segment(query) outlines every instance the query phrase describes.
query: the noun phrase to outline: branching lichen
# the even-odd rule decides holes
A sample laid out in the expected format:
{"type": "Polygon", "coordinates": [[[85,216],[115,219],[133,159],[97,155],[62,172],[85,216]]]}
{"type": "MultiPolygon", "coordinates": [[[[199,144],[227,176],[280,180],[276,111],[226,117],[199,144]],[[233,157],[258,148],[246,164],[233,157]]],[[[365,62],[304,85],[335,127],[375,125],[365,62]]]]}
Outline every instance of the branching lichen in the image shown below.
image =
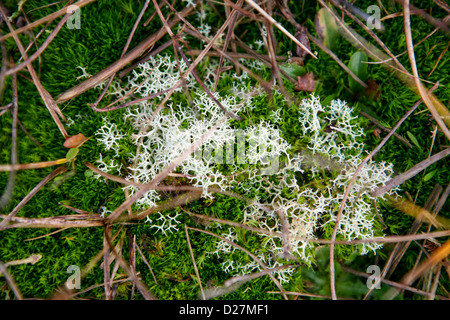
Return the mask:
{"type": "MultiPolygon", "coordinates": [[[[194,152],[177,167],[177,173],[183,175],[190,185],[203,188],[205,198],[214,198],[207,188],[212,187],[240,192],[255,200],[245,208],[243,223],[263,229],[268,233],[259,235],[261,246],[256,255],[271,268],[281,265],[279,257],[283,258],[287,247],[290,254],[306,264],[312,264],[315,245],[307,239],[316,239],[318,234],[329,239],[346,186],[361,162],[364,150],[362,139],[364,132],[351,108],[344,101],[334,100],[328,105],[322,105],[318,97],[311,95],[298,106],[298,132],[303,148],[298,152],[283,138],[279,125],[283,120],[280,108],[272,111],[269,119],[250,124],[243,130],[234,127],[231,118],[224,122],[208,139],[204,139],[201,149],[194,152]],[[223,172],[223,164],[227,164],[227,172],[223,172]]],[[[192,105],[171,98],[163,110],[155,114],[157,98],[141,102],[125,111],[121,127],[105,119],[105,124],[97,132],[97,139],[107,151],[113,151],[115,156],[119,156],[118,141],[127,138],[122,126],[132,126],[134,133],[129,139],[140,151],[128,156],[127,180],[142,183],[148,183],[169,164],[197,141],[225,115],[221,108],[193,81],[189,81],[188,88],[192,95],[192,105]]],[[[371,162],[363,167],[349,195],[338,230],[338,237],[346,240],[369,239],[382,234],[375,217],[370,193],[377,185],[385,183],[393,173],[391,164],[371,162]]],[[[133,72],[124,88],[115,85],[110,93],[120,97],[130,90],[143,97],[165,90],[175,85],[181,77],[176,63],[168,56],[156,56],[141,65],[133,72]]],[[[228,110],[236,114],[249,113],[259,107],[254,100],[266,94],[261,88],[247,85],[251,79],[244,73],[239,76],[230,72],[226,75],[233,80],[230,94],[214,93],[215,98],[228,110]]],[[[223,241],[218,241],[215,251],[209,252],[222,258],[224,271],[244,274],[262,269],[254,260],[244,264],[237,259],[234,247],[223,241]]],[[[147,219],[151,227],[164,233],[177,231],[178,219],[160,214],[158,219],[147,219]]],[[[138,200],[137,205],[143,209],[156,206],[162,195],[153,189],[138,200]]],[[[238,238],[232,228],[226,231],[217,228],[218,233],[230,241],[237,242],[238,238]]],[[[100,156],[99,162],[105,171],[116,174],[118,168],[113,161],[105,163],[100,156]]],[[[276,273],[281,282],[288,282],[293,269],[286,268],[276,273]]],[[[359,245],[360,254],[364,254],[380,247],[375,243],[359,245]]],[[[213,84],[216,69],[213,64],[204,73],[209,82],[213,84]]],[[[126,186],[131,195],[138,191],[136,187],[126,186]]],[[[181,73],[186,70],[186,64],[180,64],[181,73]]],[[[273,95],[282,95],[274,89],[273,95]]]]}

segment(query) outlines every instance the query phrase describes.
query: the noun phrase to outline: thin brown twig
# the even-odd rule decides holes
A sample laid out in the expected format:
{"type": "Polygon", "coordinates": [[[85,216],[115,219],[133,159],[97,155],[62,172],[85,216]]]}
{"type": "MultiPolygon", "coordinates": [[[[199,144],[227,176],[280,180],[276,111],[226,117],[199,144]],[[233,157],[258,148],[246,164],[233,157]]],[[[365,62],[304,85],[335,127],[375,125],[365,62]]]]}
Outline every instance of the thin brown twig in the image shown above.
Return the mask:
{"type": "MultiPolygon", "coordinates": [[[[370,120],[377,126],[386,132],[390,132],[391,130],[391,129],[384,126],[375,118],[368,114],[362,111],[358,112],[364,117],[370,120]]],[[[406,144],[409,148],[412,148],[412,145],[409,143],[410,142],[398,134],[396,133],[392,134],[399,140],[406,144]]]]}
{"type": "MultiPolygon", "coordinates": [[[[388,278],[393,272],[400,261],[401,258],[405,252],[411,241],[407,242],[400,242],[396,244],[382,270],[380,277],[381,279],[388,278]]],[[[435,188],[429,197],[427,201],[424,206],[424,210],[430,210],[434,201],[439,194],[439,189],[435,188]]],[[[417,217],[410,229],[409,234],[415,234],[418,230],[420,226],[422,221],[421,217],[417,217]]],[[[374,288],[370,288],[363,299],[367,299],[371,294],[374,288]]]]}
{"type": "MultiPolygon", "coordinates": [[[[450,251],[450,240],[447,240],[442,246],[432,252],[429,258],[420,264],[418,268],[414,269],[409,272],[402,278],[401,283],[408,286],[411,284],[428,270],[429,270],[435,265],[449,255],[450,251]]],[[[383,299],[392,299],[396,297],[399,292],[400,291],[394,288],[391,288],[383,297],[383,299]]]]}
{"type": "MultiPolygon", "coordinates": [[[[121,54],[120,59],[123,58],[123,57],[128,49],[135,32],[140,21],[148,6],[150,0],[146,0],[142,9],[141,10],[139,15],[137,19],[134,24],[126,43],[123,49],[121,54]]],[[[110,76],[110,77],[105,87],[100,95],[91,107],[96,108],[97,106],[103,98],[111,84],[115,76],[115,73],[110,76]]]]}
{"type": "Polygon", "coordinates": [[[434,163],[444,158],[450,154],[450,148],[446,148],[438,153],[424,160],[417,164],[413,167],[405,172],[396,176],[389,181],[384,185],[377,188],[371,194],[372,196],[377,197],[383,194],[393,188],[408,180],[434,163]]]}
{"type": "Polygon", "coordinates": [[[7,70],[5,73],[6,76],[16,73],[27,67],[35,60],[40,57],[40,56],[57,35],[60,30],[71,16],[71,13],[67,13],[60,21],[47,38],[44,42],[38,49],[37,51],[30,56],[25,61],[20,64],[15,66],[12,68],[7,70]]]}
{"type": "MultiPolygon", "coordinates": [[[[120,59],[115,62],[108,67],[74,87],[60,94],[57,98],[57,103],[63,102],[74,98],[78,96],[111,76],[127,65],[130,62],[138,58],[158,41],[166,34],[166,29],[164,27],[141,42],[134,48],[126,54],[120,59]]],[[[192,6],[188,6],[178,14],[183,17],[187,16],[192,12],[193,8],[192,6]]],[[[169,26],[174,27],[181,19],[177,16],[168,21],[169,26]]],[[[197,3],[200,0],[196,0],[197,3]]]]}
{"type": "Polygon", "coordinates": [[[137,244],[136,241],[134,244],[136,248],[141,256],[145,264],[146,264],[150,271],[156,284],[158,285],[158,282],[154,273],[151,266],[148,262],[144,255],[143,254],[140,248],[137,244]]]}
{"type": "Polygon", "coordinates": [[[299,46],[309,54],[317,60],[317,56],[313,54],[310,50],[290,33],[280,24],[274,19],[265,11],[257,4],[252,0],[246,0],[250,5],[269,21],[274,25],[282,32],[292,40],[295,44],[299,46]]]}
{"type": "Polygon", "coordinates": [[[117,253],[113,245],[111,237],[108,236],[108,234],[105,234],[105,238],[109,245],[110,250],[117,260],[122,268],[132,280],[135,284],[137,288],[142,295],[146,300],[156,300],[156,297],[151,293],[150,292],[138,277],[131,271],[129,267],[119,253],[117,253]]]}
{"type": "MultiPolygon", "coordinates": [[[[27,66],[27,67],[35,85],[39,93],[52,117],[55,123],[66,140],[68,135],[59,117],[65,120],[65,118],[58,106],[47,90],[44,89],[36,72],[31,64],[27,66]]],[[[2,7],[0,5],[0,12],[3,17],[6,17],[5,21],[14,38],[15,41],[24,59],[24,60],[29,59],[22,44],[17,34],[13,33],[14,30],[5,13],[2,7]]]]}
{"type": "Polygon", "coordinates": [[[15,295],[18,300],[23,300],[23,297],[16,284],[14,280],[9,273],[7,269],[2,262],[1,264],[0,262],[0,274],[3,274],[4,278],[5,277],[8,284],[14,293],[15,295]]]}
{"type": "Polygon", "coordinates": [[[31,190],[8,215],[3,220],[0,224],[0,230],[1,230],[6,227],[6,226],[11,219],[16,215],[41,188],[55,177],[60,174],[64,173],[68,170],[67,166],[61,166],[48,175],[31,190]]]}
{"type": "Polygon", "coordinates": [[[18,98],[17,77],[14,73],[12,79],[12,85],[13,89],[12,100],[12,111],[11,109],[12,117],[11,142],[11,164],[13,168],[10,172],[7,184],[5,189],[0,198],[0,209],[6,207],[10,202],[12,198],[16,179],[17,172],[15,167],[18,163],[17,140],[18,107],[19,108],[18,98]]]}
{"type": "MultiPolygon", "coordinates": [[[[0,42],[11,37],[14,37],[24,32],[42,24],[46,22],[51,21],[56,19],[60,16],[65,15],[67,12],[67,8],[63,8],[47,16],[42,18],[16,30],[11,30],[10,33],[6,34],[7,35],[0,36],[0,42]]],[[[80,8],[89,4],[96,1],[97,0],[81,0],[72,5],[79,7],[80,8]]]]}
{"type": "Polygon", "coordinates": [[[187,225],[185,225],[185,232],[188,246],[192,262],[193,262],[194,270],[198,281],[202,296],[203,300],[206,300],[205,292],[202,285],[201,280],[198,269],[195,259],[190,239],[187,225]]]}
{"type": "MultiPolygon", "coordinates": [[[[414,293],[420,295],[428,297],[430,296],[430,293],[425,291],[396,282],[382,278],[381,277],[380,281],[390,286],[398,288],[402,290],[406,290],[414,293]]],[[[370,275],[347,267],[343,265],[341,265],[341,269],[344,271],[354,274],[361,277],[369,278],[371,276],[370,275]]],[[[444,296],[439,296],[440,300],[441,299],[447,300],[449,298],[442,297],[444,296]]]]}
{"type": "MultiPolygon", "coordinates": [[[[234,36],[234,29],[236,26],[236,22],[239,14],[235,14],[231,19],[232,19],[229,26],[228,25],[228,29],[223,46],[223,50],[226,52],[231,41],[234,36]]],[[[215,81],[213,87],[212,92],[215,92],[220,78],[220,75],[223,70],[222,70],[224,59],[223,55],[221,55],[219,59],[219,63],[216,74],[215,81]]],[[[231,16],[231,12],[229,10],[229,6],[225,6],[227,16],[231,16]]],[[[241,8],[241,5],[237,6],[241,8]]]]}
{"type": "MultiPolygon", "coordinates": [[[[332,241],[330,247],[330,280],[331,294],[333,299],[337,299],[335,285],[334,255],[334,241],[336,240],[337,232],[342,215],[344,210],[345,204],[349,195],[351,189],[357,177],[359,172],[363,167],[384,145],[397,129],[421,103],[420,99],[398,122],[386,136],[369,155],[366,156],[363,160],[358,166],[352,178],[347,186],[338,212],[336,216],[335,224],[332,235],[331,239],[332,241]]],[[[381,195],[382,193],[378,194],[381,195]]]]}
{"type": "MultiPolygon", "coordinates": [[[[187,227],[187,229],[207,234],[215,237],[230,244],[231,245],[244,252],[259,264],[263,269],[263,270],[267,270],[268,269],[266,265],[256,256],[241,246],[231,241],[212,232],[196,228],[191,227],[187,227]]],[[[285,292],[284,291],[281,285],[277,279],[270,273],[269,274],[269,275],[272,280],[277,286],[280,290],[282,292],[285,292]]],[[[284,298],[288,300],[287,296],[283,293],[282,293],[284,298]]]]}

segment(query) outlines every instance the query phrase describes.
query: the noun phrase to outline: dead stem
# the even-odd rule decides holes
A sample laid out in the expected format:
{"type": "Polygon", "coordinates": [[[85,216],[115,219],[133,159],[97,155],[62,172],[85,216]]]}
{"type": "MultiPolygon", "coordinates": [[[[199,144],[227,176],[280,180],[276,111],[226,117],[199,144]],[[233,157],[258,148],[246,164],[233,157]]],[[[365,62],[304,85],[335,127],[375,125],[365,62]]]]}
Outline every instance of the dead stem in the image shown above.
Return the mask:
{"type": "Polygon", "coordinates": [[[10,202],[12,198],[15,185],[17,172],[16,166],[18,162],[17,143],[17,134],[18,112],[19,105],[18,100],[17,77],[14,73],[12,80],[12,84],[13,90],[11,111],[12,115],[11,143],[11,161],[12,169],[10,172],[7,184],[5,189],[1,196],[0,201],[0,209],[6,207],[10,202]]]}
{"type": "Polygon", "coordinates": [[[189,250],[192,262],[193,262],[194,269],[197,279],[201,292],[203,300],[206,300],[205,292],[202,285],[201,280],[198,269],[195,259],[190,239],[187,225],[185,225],[185,232],[189,250]]]}
{"type": "Polygon", "coordinates": [[[332,235],[331,239],[330,252],[330,278],[331,294],[333,299],[337,299],[335,288],[335,281],[334,258],[334,241],[336,240],[337,232],[342,214],[343,214],[344,208],[352,186],[356,179],[359,172],[368,161],[380,150],[398,128],[420,104],[422,100],[419,100],[399,121],[386,136],[369,155],[364,158],[357,168],[352,178],[347,186],[338,212],[336,218],[335,224],[332,235]]]}
{"type": "MultiPolygon", "coordinates": [[[[258,263],[263,269],[264,270],[269,270],[265,264],[256,256],[244,248],[237,244],[232,241],[229,240],[214,233],[204,230],[196,228],[191,227],[187,227],[187,229],[207,234],[215,237],[223,241],[228,243],[238,249],[244,252],[250,257],[258,263]]],[[[269,274],[269,275],[272,280],[280,290],[282,292],[283,296],[287,301],[288,299],[287,297],[284,293],[284,291],[281,285],[277,279],[270,273],[269,274]]]]}

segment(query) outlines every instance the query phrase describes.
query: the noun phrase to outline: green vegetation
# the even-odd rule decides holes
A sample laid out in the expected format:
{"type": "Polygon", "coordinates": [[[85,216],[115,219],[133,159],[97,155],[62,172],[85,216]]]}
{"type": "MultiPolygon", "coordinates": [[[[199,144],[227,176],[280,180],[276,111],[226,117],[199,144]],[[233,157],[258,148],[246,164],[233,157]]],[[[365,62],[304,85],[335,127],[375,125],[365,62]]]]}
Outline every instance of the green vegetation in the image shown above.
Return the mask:
{"type": "MultiPolygon", "coordinates": [[[[200,289],[190,252],[191,247],[204,289],[220,286],[230,277],[240,275],[243,269],[226,272],[227,263],[243,267],[256,263],[247,253],[221,241],[229,251],[216,249],[220,239],[205,232],[224,237],[232,232],[236,243],[253,254],[260,253],[278,261],[279,265],[294,264],[288,280],[282,284],[285,291],[330,296],[329,245],[310,246],[311,261],[296,261],[290,257],[276,257],[261,235],[248,230],[198,218],[187,212],[242,224],[249,206],[247,198],[215,193],[210,197],[206,197],[150,215],[145,219],[113,224],[110,231],[116,249],[153,295],[161,299],[201,299],[200,289]],[[161,225],[171,221],[175,227],[169,230],[161,225]],[[138,246],[146,260],[135,250],[138,246]]],[[[304,110],[301,101],[310,97],[310,92],[295,90],[296,83],[288,80],[312,72],[316,81],[314,93],[326,107],[335,99],[346,101],[356,118],[353,123],[365,133],[356,139],[370,153],[386,135],[366,115],[373,117],[386,128],[392,128],[420,97],[381,64],[366,64],[368,89],[354,92],[355,82],[333,58],[311,41],[311,50],[319,59],[307,55],[302,66],[284,61],[279,61],[285,90],[297,100],[290,104],[282,94],[283,86],[267,95],[263,89],[252,100],[252,107],[237,113],[243,120],[229,120],[231,128],[245,130],[264,122],[275,124],[283,140],[292,147],[282,160],[305,150],[312,137],[299,135],[303,131],[299,118],[304,110]]],[[[111,169],[108,173],[126,178],[131,156],[136,154],[135,129],[123,116],[132,114],[132,107],[97,113],[89,106],[98,99],[103,87],[96,87],[58,105],[68,121],[64,125],[70,137],[80,133],[89,138],[81,147],[66,171],[41,188],[15,216],[26,218],[47,218],[85,213],[91,217],[108,216],[128,198],[121,183],[100,177],[86,166],[86,161],[98,167],[100,156],[107,169],[112,160],[121,170],[111,169]],[[98,130],[104,126],[110,129],[113,122],[124,137],[115,149],[106,150],[98,130]]],[[[44,88],[55,98],[118,61],[145,1],[104,1],[92,2],[80,9],[81,29],[62,28],[54,39],[33,65],[44,88]]],[[[104,226],[78,228],[12,228],[0,230],[0,262],[5,263],[38,254],[42,256],[36,264],[9,265],[8,271],[24,298],[51,298],[70,276],[66,269],[74,264],[83,269],[105,247],[104,226]]],[[[18,126],[16,148],[20,164],[66,159],[68,149],[63,146],[65,140],[46,107],[28,72],[24,69],[17,73],[18,118],[29,135],[18,126]]],[[[448,146],[445,135],[439,131],[425,105],[421,105],[395,132],[407,142],[392,136],[373,158],[374,163],[392,164],[395,175],[404,172],[448,146]]],[[[365,272],[370,265],[384,266],[396,243],[360,255],[361,245],[337,245],[335,249],[336,293],[338,297],[360,299],[367,293],[366,278],[352,274],[348,268],[365,272]]],[[[437,81],[440,85],[433,93],[447,108],[450,102],[448,36],[439,29],[414,48],[416,62],[424,84],[428,89],[437,81]]],[[[402,183],[397,194],[403,198],[410,197],[416,205],[424,207],[437,184],[444,189],[450,184],[448,159],[444,158],[402,183]]],[[[378,199],[376,216],[371,206],[376,235],[407,235],[415,219],[393,207],[387,199],[378,199]]],[[[283,299],[275,282],[265,274],[216,299],[283,299]]],[[[187,19],[205,36],[213,37],[226,19],[224,5],[203,0],[203,16],[199,5],[187,19]]],[[[4,219],[56,166],[18,171],[12,200],[0,212],[4,219]]],[[[301,188],[311,187],[324,192],[339,175],[339,170],[309,170],[294,172],[290,178],[301,188]]],[[[102,257],[81,280],[81,290],[91,289],[76,297],[105,300],[104,269],[102,257]]],[[[261,24],[244,17],[235,27],[235,37],[262,55],[268,55],[267,48],[261,41],[261,24]]],[[[385,32],[376,32],[383,43],[396,55],[406,50],[402,16],[384,20],[385,32]]],[[[232,94],[237,82],[242,93],[257,91],[258,81],[250,77],[239,82],[233,75],[236,71],[234,64],[226,60],[223,66],[231,68],[222,74],[216,90],[223,98],[232,94]]],[[[287,1],[293,17],[315,37],[319,37],[313,21],[322,5],[312,1],[287,1]]],[[[130,43],[128,51],[164,27],[151,1],[130,43]],[[145,27],[144,22],[155,14],[145,27]]],[[[430,253],[419,239],[411,243],[389,280],[398,282],[413,268],[420,254],[423,261],[430,253]]],[[[124,282],[129,276],[114,255],[110,255],[110,272],[117,266],[115,299],[144,299],[143,295],[130,280],[124,282]]],[[[170,101],[175,115],[192,112],[190,107],[202,91],[191,74],[188,78],[189,96],[182,90],[174,93],[170,101]]],[[[0,109],[0,164],[11,164],[13,117],[0,109]]],[[[267,181],[275,184],[275,178],[248,181],[248,175],[236,175],[237,186],[232,191],[252,199],[266,197],[267,181]]],[[[46,1],[28,0],[21,7],[18,15],[34,22],[64,7],[65,3],[50,5],[46,1]]],[[[24,46],[31,45],[28,57],[40,47],[61,18],[57,18],[47,26],[42,35],[32,42],[45,23],[18,36],[24,46]]],[[[131,73],[114,81],[98,107],[106,107],[128,91],[131,73]]],[[[213,88],[219,58],[206,56],[196,68],[208,88],[213,88]]],[[[357,50],[343,38],[331,32],[336,37],[333,52],[346,65],[350,65],[357,50]]],[[[279,29],[273,28],[277,56],[288,57],[296,52],[296,45],[279,29]]],[[[413,41],[415,45],[435,29],[419,15],[411,15],[413,41]]],[[[191,34],[183,34],[183,51],[202,50],[207,43],[191,34]]],[[[260,60],[239,60],[268,82],[272,76],[270,67],[260,67],[260,60]]],[[[0,97],[0,107],[9,104],[13,98],[13,76],[7,76],[0,97]]],[[[444,19],[445,11],[430,0],[415,3],[437,19],[444,19]]],[[[14,39],[10,37],[4,40],[5,51],[17,64],[22,56],[14,39]]],[[[435,295],[448,297],[449,274],[442,268],[435,295]]],[[[163,183],[168,186],[194,185],[192,179],[168,176],[163,183]]],[[[15,299],[14,293],[0,274],[0,299],[15,299]]],[[[157,202],[171,204],[182,191],[161,191],[157,202]]],[[[315,235],[320,239],[331,239],[334,223],[322,225],[315,235]]],[[[401,5],[382,0],[384,7],[381,14],[401,12],[401,5]]],[[[278,196],[293,200],[304,189],[284,188],[278,196]]],[[[377,43],[359,26],[346,16],[345,21],[372,44],[377,43]]],[[[237,173],[237,167],[219,164],[216,169],[224,175],[237,173]]],[[[274,17],[293,35],[297,29],[277,13],[274,17]]],[[[390,287],[382,283],[380,290],[374,290],[370,299],[381,299],[390,287]]],[[[0,170],[0,190],[6,190],[10,173],[0,170]]],[[[170,46],[159,54],[168,56],[174,61],[181,56],[170,46]]],[[[10,15],[19,9],[17,1],[4,1],[10,15]]],[[[420,295],[405,291],[397,299],[423,299],[420,295]]],[[[397,59],[408,70],[412,69],[406,52],[397,59]]],[[[439,216],[450,218],[448,200],[439,211],[439,216]]],[[[129,208],[136,214],[150,207],[136,203],[129,208]]],[[[152,48],[157,49],[172,38],[166,33],[152,48]]],[[[412,286],[426,291],[426,279],[422,278],[412,286]]],[[[355,4],[364,10],[373,2],[358,0],[355,4]]],[[[181,12],[189,1],[176,1],[175,8],[181,12]]],[[[4,21],[0,26],[2,36],[10,32],[4,21]]],[[[428,232],[429,224],[424,223],[417,233],[428,232]]],[[[355,64],[351,68],[357,74],[366,73],[355,64]]],[[[207,120],[219,116],[219,112],[202,116],[207,120]]],[[[335,199],[333,214],[338,212],[340,199],[335,199]]],[[[135,92],[127,101],[143,96],[142,92],[135,92]]],[[[166,18],[170,9],[165,5],[160,9],[166,18]]],[[[449,237],[434,238],[435,243],[444,243],[449,237]]],[[[159,97],[153,100],[153,111],[163,98],[159,97]]],[[[261,227],[261,221],[251,221],[250,227],[261,227]]],[[[182,23],[171,29],[175,33],[182,30],[182,23]]],[[[160,113],[167,117],[171,110],[165,107],[160,113]]],[[[238,170],[250,170],[252,165],[244,164],[238,170]]],[[[186,54],[192,64],[197,56],[186,54]]],[[[145,80],[145,75],[135,79],[137,84],[145,80]]],[[[180,124],[188,129],[190,119],[180,124]]],[[[225,34],[217,43],[221,46],[225,40],[225,34]]],[[[11,22],[17,29],[18,17],[11,22]]],[[[369,196],[363,195],[365,202],[370,203],[369,196]]],[[[323,214],[323,222],[332,217],[323,214]]],[[[246,273],[262,271],[255,268],[246,273]]],[[[238,53],[246,52],[238,46],[238,53]]]]}

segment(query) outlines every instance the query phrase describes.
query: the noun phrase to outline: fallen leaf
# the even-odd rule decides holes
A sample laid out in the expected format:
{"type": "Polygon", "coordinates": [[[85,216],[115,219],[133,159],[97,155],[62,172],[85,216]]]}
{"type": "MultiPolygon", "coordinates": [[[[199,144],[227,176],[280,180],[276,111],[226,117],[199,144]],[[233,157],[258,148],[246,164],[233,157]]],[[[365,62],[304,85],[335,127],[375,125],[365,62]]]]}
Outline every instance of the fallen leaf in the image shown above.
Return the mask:
{"type": "MultiPolygon", "coordinates": [[[[309,50],[311,51],[310,43],[307,34],[307,28],[302,26],[297,32],[295,35],[295,38],[309,50]]],[[[301,47],[297,45],[296,50],[296,56],[301,58],[304,59],[308,53],[308,52],[301,47]]]]}
{"type": "Polygon", "coordinates": [[[313,73],[311,72],[309,72],[302,76],[297,76],[297,85],[295,88],[296,91],[305,91],[312,92],[314,91],[316,82],[315,82],[313,73]]]}
{"type": "Polygon", "coordinates": [[[318,12],[315,19],[315,27],[319,38],[326,47],[333,51],[337,45],[337,41],[339,38],[338,27],[334,18],[325,8],[321,8],[318,12]]]}
{"type": "Polygon", "coordinates": [[[381,94],[380,88],[378,84],[371,78],[366,81],[367,86],[364,93],[366,97],[367,97],[372,100],[376,101],[380,98],[381,94]]]}
{"type": "Polygon", "coordinates": [[[75,148],[79,147],[88,140],[90,139],[88,138],[87,138],[81,133],[78,134],[67,138],[63,145],[67,148],[75,148]]]}

